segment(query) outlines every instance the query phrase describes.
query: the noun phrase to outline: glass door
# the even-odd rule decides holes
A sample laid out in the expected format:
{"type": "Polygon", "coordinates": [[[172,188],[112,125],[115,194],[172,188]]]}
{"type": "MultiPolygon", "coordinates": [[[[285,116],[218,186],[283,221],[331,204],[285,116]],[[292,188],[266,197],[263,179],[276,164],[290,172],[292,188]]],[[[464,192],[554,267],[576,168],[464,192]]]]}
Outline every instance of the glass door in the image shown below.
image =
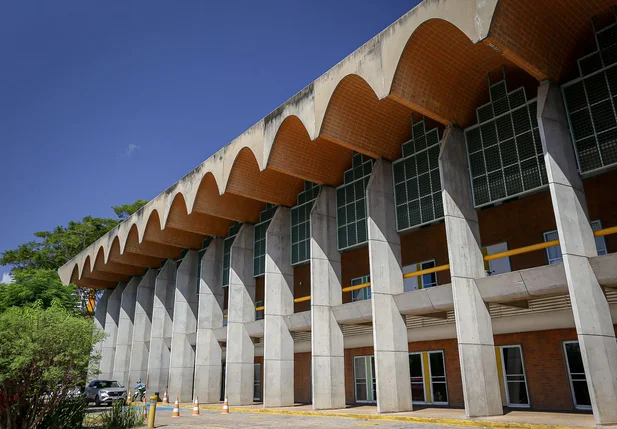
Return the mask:
{"type": "Polygon", "coordinates": [[[356,356],[354,359],[354,381],[356,402],[363,403],[375,402],[377,397],[375,371],[374,356],[356,356]]]}
{"type": "Polygon", "coordinates": [[[262,400],[261,395],[261,364],[257,363],[255,364],[254,365],[254,396],[253,400],[256,401],[260,401],[262,400]]]}
{"type": "Polygon", "coordinates": [[[582,357],[580,350],[580,344],[576,341],[564,343],[564,348],[571,389],[575,407],[578,409],[591,409],[591,404],[582,357]]]}
{"type": "Polygon", "coordinates": [[[448,402],[447,386],[445,368],[444,355],[442,351],[428,352],[429,359],[431,390],[434,405],[435,404],[447,404],[448,402]]]}
{"type": "Polygon", "coordinates": [[[501,360],[503,377],[506,396],[507,406],[512,407],[529,407],[530,405],[526,381],[522,351],[520,346],[517,345],[513,346],[501,346],[501,360]]]}
{"type": "Polygon", "coordinates": [[[425,403],[426,401],[425,395],[424,378],[423,376],[424,372],[424,368],[421,353],[410,353],[409,356],[410,378],[412,397],[412,402],[417,403],[425,403]]]}

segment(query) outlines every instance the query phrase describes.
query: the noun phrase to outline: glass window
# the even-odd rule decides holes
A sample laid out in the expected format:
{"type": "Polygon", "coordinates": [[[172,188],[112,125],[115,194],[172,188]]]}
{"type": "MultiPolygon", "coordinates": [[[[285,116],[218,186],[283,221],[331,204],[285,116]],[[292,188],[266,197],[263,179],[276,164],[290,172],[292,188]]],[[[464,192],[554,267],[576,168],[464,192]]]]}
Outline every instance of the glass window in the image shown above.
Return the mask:
{"type": "MultiPolygon", "coordinates": [[[[371,286],[365,288],[351,291],[352,297],[352,301],[357,301],[369,299],[371,298],[371,286]]],[[[363,277],[358,277],[351,280],[350,286],[354,286],[370,282],[370,276],[361,276],[363,277]]]]}
{"type": "Polygon", "coordinates": [[[254,271],[253,273],[254,277],[259,277],[265,273],[266,248],[266,232],[272,218],[276,212],[277,206],[269,203],[266,206],[265,210],[260,213],[260,222],[254,226],[254,246],[253,251],[254,267],[254,271]]]}
{"type": "Polygon", "coordinates": [[[437,351],[433,352],[429,352],[430,372],[433,403],[443,404],[447,404],[448,400],[446,376],[444,356],[443,351],[437,351]]]}
{"type": "Polygon", "coordinates": [[[311,234],[310,221],[310,213],[320,190],[320,186],[311,182],[305,181],[304,186],[304,191],[297,195],[297,205],[291,208],[291,265],[298,265],[308,262],[310,258],[310,238],[311,234]]]}
{"type": "Polygon", "coordinates": [[[376,388],[375,367],[374,356],[356,356],[354,359],[354,381],[356,402],[375,402],[377,397],[376,388]]]}
{"type": "Polygon", "coordinates": [[[412,397],[412,402],[423,403],[425,402],[424,380],[423,374],[424,376],[422,357],[422,353],[409,353],[410,378],[412,397]]]}
{"type": "MultiPolygon", "coordinates": [[[[437,273],[430,273],[420,276],[412,277],[404,279],[404,290],[407,291],[415,290],[437,286],[437,273]]],[[[413,264],[403,267],[403,274],[415,272],[436,267],[435,259],[413,264]]]]}
{"type": "MultiPolygon", "coordinates": [[[[257,311],[256,309],[256,320],[260,320],[264,319],[264,310],[261,310],[257,311]]],[[[264,305],[263,301],[259,301],[255,303],[256,308],[259,307],[265,306],[264,305]]]]}
{"type": "MultiPolygon", "coordinates": [[[[505,256],[504,258],[494,259],[496,260],[485,261],[485,269],[488,276],[492,275],[496,275],[509,272],[511,271],[510,258],[505,256]]],[[[491,255],[507,251],[508,249],[507,242],[502,242],[504,243],[500,243],[488,246],[482,249],[484,255],[491,255]]]]}
{"type": "MultiPolygon", "coordinates": [[[[546,249],[548,261],[549,264],[561,263],[563,260],[560,244],[546,249]]],[[[607,249],[604,235],[599,237],[594,237],[598,255],[607,255],[607,249]]],[[[544,241],[546,242],[555,240],[559,240],[557,229],[544,233],[544,241]]],[[[593,220],[591,224],[592,231],[597,231],[602,229],[601,220],[593,220]]]]}
{"type": "Polygon", "coordinates": [[[501,346],[501,354],[504,382],[506,393],[507,405],[511,407],[529,407],[529,403],[522,351],[520,346],[501,346]]]}
{"type": "Polygon", "coordinates": [[[591,409],[591,402],[585,374],[583,362],[579,344],[577,341],[564,343],[564,348],[567,366],[574,403],[575,407],[581,409],[591,409]]]}
{"type": "Polygon", "coordinates": [[[234,223],[229,229],[228,233],[228,237],[224,239],[223,267],[223,277],[222,286],[225,287],[229,286],[230,276],[231,252],[231,248],[236,236],[240,229],[242,225],[241,223],[234,223]]]}
{"type": "Polygon", "coordinates": [[[255,363],[254,366],[254,397],[254,401],[261,401],[261,364],[259,363],[255,363]]]}

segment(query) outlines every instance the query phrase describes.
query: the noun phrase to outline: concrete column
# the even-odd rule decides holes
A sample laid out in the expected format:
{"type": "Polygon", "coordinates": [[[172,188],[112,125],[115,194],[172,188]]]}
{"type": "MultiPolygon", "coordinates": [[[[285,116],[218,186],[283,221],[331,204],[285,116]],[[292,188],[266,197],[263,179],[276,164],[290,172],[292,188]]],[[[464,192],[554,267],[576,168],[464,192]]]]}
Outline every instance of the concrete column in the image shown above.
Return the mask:
{"type": "MultiPolygon", "coordinates": [[[[108,301],[114,290],[115,289],[108,289],[103,292],[103,294],[96,305],[94,317],[94,333],[105,333],[105,323],[107,315],[107,307],[108,301]]],[[[101,369],[100,365],[102,361],[96,362],[96,366],[92,365],[92,367],[89,371],[88,378],[90,380],[96,378],[101,369]]],[[[104,337],[102,340],[93,345],[93,355],[102,358],[102,350],[104,341],[104,337]]]]}
{"type": "Polygon", "coordinates": [[[275,213],[266,232],[266,254],[264,288],[265,299],[264,352],[264,407],[294,406],[294,340],[285,321],[286,316],[294,313],[293,276],[293,269],[291,265],[290,208],[279,207],[275,213]]]}
{"type": "Polygon", "coordinates": [[[341,257],[337,247],[336,202],[336,196],[334,188],[322,187],[311,212],[311,256],[310,260],[311,280],[311,319],[312,333],[311,337],[312,355],[312,399],[313,409],[333,409],[345,407],[344,353],[343,334],[331,308],[342,303],[341,257]]]}
{"type": "Polygon", "coordinates": [[[147,386],[147,374],[150,344],[155,281],[158,273],[158,269],[149,269],[143,277],[137,287],[135,313],[131,351],[128,385],[132,389],[140,379],[147,386]]]}
{"type": "Polygon", "coordinates": [[[566,114],[561,91],[557,85],[546,81],[541,84],[538,93],[538,120],[551,196],[560,242],[570,297],[595,420],[598,425],[617,424],[617,345],[609,308],[605,295],[590,265],[589,258],[598,255],[588,215],[583,183],[578,171],[566,114]]]}
{"type": "Polygon", "coordinates": [[[128,387],[130,392],[131,387],[135,387],[128,384],[132,342],[136,300],[137,287],[142,279],[138,276],[133,276],[122,293],[119,317],[113,373],[113,379],[117,381],[122,385],[128,387]]]}
{"type": "Polygon", "coordinates": [[[466,416],[471,417],[491,416],[503,414],[499,382],[496,364],[492,324],[488,307],[483,300],[474,280],[485,275],[478,220],[473,203],[464,134],[460,129],[450,126],[444,134],[439,161],[448,250],[462,380],[466,416]]]}
{"type": "Polygon", "coordinates": [[[164,391],[168,389],[168,382],[171,344],[175,296],[175,286],[176,262],[172,260],[168,260],[160,270],[155,280],[154,298],[152,316],[152,321],[150,343],[150,351],[148,361],[148,370],[146,384],[149,393],[159,392],[162,399],[164,391]]]}
{"type": "Polygon", "coordinates": [[[199,304],[196,349],[195,372],[195,395],[199,397],[201,403],[217,403],[220,399],[222,367],[222,348],[214,334],[214,330],[223,327],[224,290],[222,284],[223,239],[214,238],[211,242],[201,260],[201,274],[199,294],[199,304]]]}
{"type": "Polygon", "coordinates": [[[407,329],[404,317],[400,313],[393,296],[404,292],[400,240],[395,221],[395,209],[392,174],[392,164],[380,158],[375,164],[367,188],[368,239],[371,283],[371,293],[373,320],[373,337],[377,391],[377,408],[379,413],[410,411],[412,407],[407,329]]]}
{"type": "Polygon", "coordinates": [[[181,402],[191,402],[193,398],[193,389],[196,339],[198,308],[197,281],[197,274],[198,252],[191,249],[180,262],[176,275],[176,282],[173,325],[169,377],[169,394],[172,398],[178,396],[181,402]]]}
{"type": "Polygon", "coordinates": [[[111,379],[113,375],[117,335],[121,302],[122,294],[126,287],[126,283],[119,283],[113,290],[107,302],[107,312],[105,320],[105,331],[106,337],[103,342],[101,351],[100,372],[99,378],[104,379],[111,379]]]}
{"type": "Polygon", "coordinates": [[[244,324],[255,320],[255,280],[253,276],[253,247],[254,229],[253,225],[243,224],[231,247],[231,255],[229,289],[229,299],[226,352],[226,393],[230,405],[245,405],[253,403],[254,376],[254,344],[244,324]]]}

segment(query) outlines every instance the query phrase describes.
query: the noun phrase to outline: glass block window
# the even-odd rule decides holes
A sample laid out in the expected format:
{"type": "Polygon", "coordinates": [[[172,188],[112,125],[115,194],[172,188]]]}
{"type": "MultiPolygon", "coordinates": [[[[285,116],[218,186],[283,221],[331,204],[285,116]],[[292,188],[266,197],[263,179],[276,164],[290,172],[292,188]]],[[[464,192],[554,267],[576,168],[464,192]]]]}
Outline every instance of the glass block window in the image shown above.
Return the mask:
{"type": "Polygon", "coordinates": [[[596,32],[597,50],[578,60],[580,78],[561,86],[563,92],[580,173],[590,173],[617,164],[617,23],[596,32]]]}
{"type": "Polygon", "coordinates": [[[466,129],[465,133],[470,173],[472,181],[474,204],[478,207],[494,203],[544,187],[548,183],[543,156],[543,151],[537,123],[537,99],[528,101],[523,87],[508,93],[505,80],[490,86],[490,102],[477,109],[478,124],[466,129]]]}
{"type": "Polygon", "coordinates": [[[202,242],[202,247],[199,251],[198,253],[197,274],[197,280],[196,293],[198,296],[200,292],[201,274],[202,266],[201,262],[203,257],[207,250],[213,238],[211,237],[206,237],[202,242]]]}
{"type": "Polygon", "coordinates": [[[231,248],[236,236],[240,229],[242,223],[235,222],[229,229],[227,238],[224,239],[223,269],[223,275],[222,286],[225,287],[229,286],[230,274],[231,252],[231,248]]]}
{"type": "Polygon", "coordinates": [[[265,210],[260,213],[260,222],[254,226],[254,249],[253,253],[254,259],[254,277],[258,277],[265,274],[266,238],[266,231],[272,218],[276,212],[277,206],[269,203],[266,206],[265,210]]]}
{"type": "Polygon", "coordinates": [[[291,208],[291,265],[298,265],[308,263],[310,258],[310,239],[311,235],[310,218],[310,213],[320,190],[320,186],[311,182],[305,181],[304,186],[304,191],[297,195],[297,205],[291,208]]]}
{"type": "Polygon", "coordinates": [[[360,245],[367,242],[367,222],[366,199],[366,189],[373,166],[373,160],[360,154],[355,153],[352,158],[352,168],[344,172],[344,184],[336,189],[337,209],[338,250],[343,251],[360,245]]]}
{"type": "Polygon", "coordinates": [[[402,145],[403,157],[393,163],[394,188],[396,207],[396,214],[397,230],[402,231],[434,221],[444,216],[438,162],[440,147],[440,137],[437,127],[426,132],[424,120],[412,126],[413,139],[402,145]]]}

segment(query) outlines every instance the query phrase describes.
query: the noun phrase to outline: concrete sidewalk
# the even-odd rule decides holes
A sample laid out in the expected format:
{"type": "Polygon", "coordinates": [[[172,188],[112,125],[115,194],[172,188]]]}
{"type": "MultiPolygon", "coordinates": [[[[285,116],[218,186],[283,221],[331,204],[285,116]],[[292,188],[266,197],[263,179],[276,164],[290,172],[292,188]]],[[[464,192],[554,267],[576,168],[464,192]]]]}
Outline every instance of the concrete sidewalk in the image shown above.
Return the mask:
{"type": "MultiPolygon", "coordinates": [[[[272,408],[263,408],[262,404],[254,404],[254,405],[230,407],[230,413],[266,413],[284,415],[301,416],[341,417],[365,420],[380,420],[432,424],[475,427],[538,429],[577,428],[591,428],[596,427],[592,414],[581,412],[557,412],[506,410],[503,416],[467,419],[463,409],[430,407],[418,408],[412,412],[384,414],[377,414],[376,406],[349,406],[343,409],[319,411],[313,410],[311,405],[299,404],[292,407],[272,408]]],[[[218,411],[222,410],[222,404],[200,405],[200,410],[209,410],[218,411]]],[[[192,402],[179,405],[183,409],[193,409],[192,402]]],[[[617,429],[617,426],[602,426],[606,428],[617,429]]]]}

